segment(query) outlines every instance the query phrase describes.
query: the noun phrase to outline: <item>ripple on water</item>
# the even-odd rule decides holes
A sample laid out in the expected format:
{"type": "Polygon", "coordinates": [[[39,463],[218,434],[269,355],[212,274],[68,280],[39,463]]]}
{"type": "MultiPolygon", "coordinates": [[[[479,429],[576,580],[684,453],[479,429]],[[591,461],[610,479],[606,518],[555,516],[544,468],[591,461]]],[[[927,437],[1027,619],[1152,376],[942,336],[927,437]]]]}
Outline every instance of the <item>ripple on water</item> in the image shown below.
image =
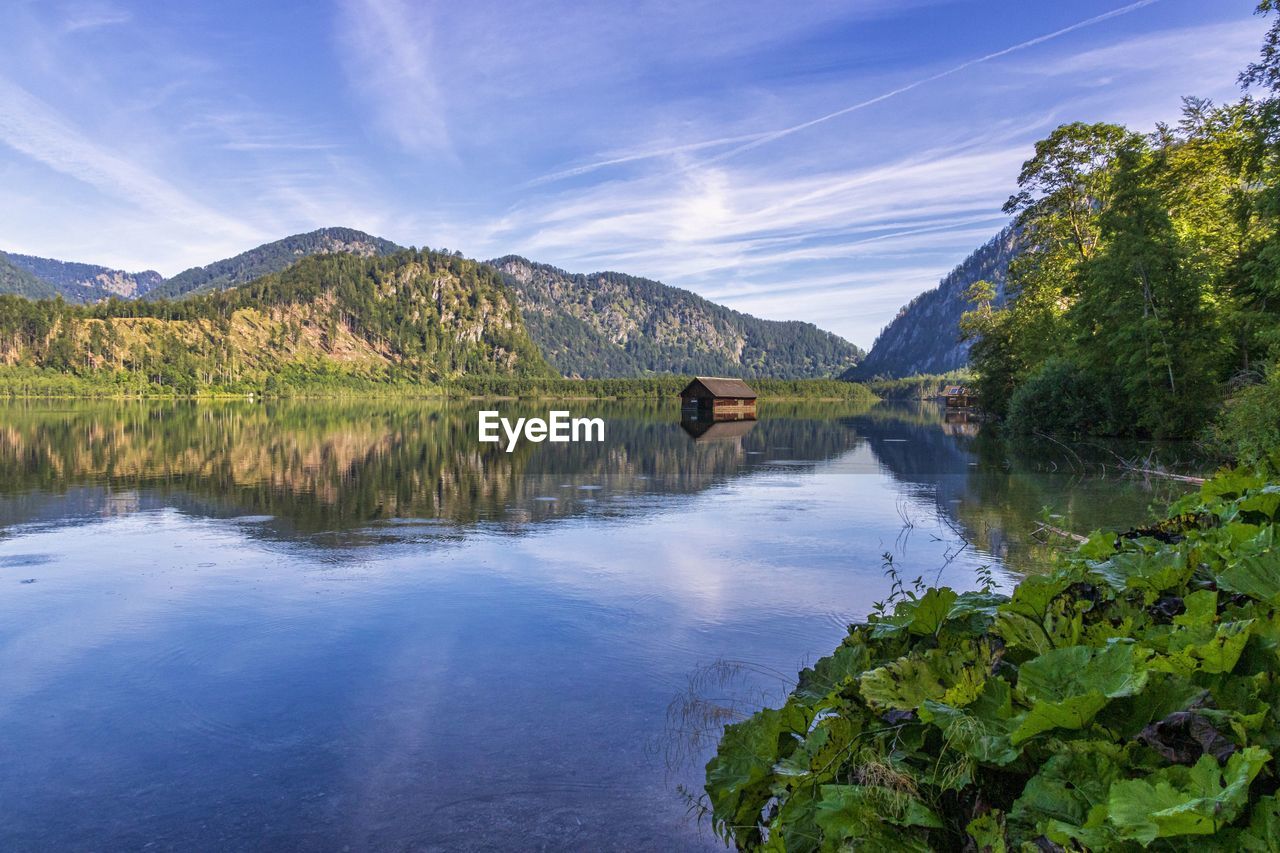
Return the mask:
{"type": "Polygon", "coordinates": [[[17,554],[4,557],[0,557],[0,568],[11,568],[26,567],[46,564],[51,562],[55,559],[52,555],[39,553],[29,553],[25,554],[17,554]]]}

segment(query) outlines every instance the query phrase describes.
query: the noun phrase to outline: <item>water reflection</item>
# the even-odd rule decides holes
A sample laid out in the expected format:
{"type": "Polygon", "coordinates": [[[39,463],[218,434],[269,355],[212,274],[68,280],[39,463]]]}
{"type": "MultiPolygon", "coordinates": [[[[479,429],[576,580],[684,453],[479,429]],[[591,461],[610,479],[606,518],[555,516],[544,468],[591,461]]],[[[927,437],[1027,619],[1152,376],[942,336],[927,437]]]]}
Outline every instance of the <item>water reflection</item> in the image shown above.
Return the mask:
{"type": "MultiPolygon", "coordinates": [[[[746,706],[766,700],[807,660],[827,652],[886,589],[879,556],[891,550],[903,571],[965,587],[979,565],[992,565],[1007,584],[1048,547],[1028,535],[1045,506],[1070,528],[1133,523],[1166,486],[1071,470],[1049,450],[1003,446],[931,407],[855,409],[824,403],[761,406],[761,420],[690,435],[675,405],[573,402],[564,407],[607,422],[604,444],[520,444],[513,453],[476,440],[476,405],[373,403],[7,405],[0,408],[0,776],[0,849],[212,848],[433,849],[554,848],[658,850],[718,848],[689,821],[677,785],[698,788],[708,742],[692,745],[681,770],[668,772],[661,744],[671,701],[694,671],[746,673],[736,698],[746,706]]],[[[545,415],[546,406],[498,405],[506,417],[545,415]]]]}
{"type": "MultiPolygon", "coordinates": [[[[848,451],[860,440],[845,422],[815,419],[803,406],[780,407],[747,443],[690,442],[672,419],[673,407],[654,404],[594,404],[585,409],[609,424],[605,443],[537,444],[522,441],[513,452],[477,441],[475,406],[286,403],[276,404],[138,404],[126,405],[12,406],[0,414],[0,526],[60,515],[105,516],[164,506],[209,516],[270,515],[295,533],[342,530],[395,519],[433,519],[463,526],[485,521],[517,526],[598,511],[600,498],[693,493],[771,463],[770,448],[783,447],[790,460],[814,464],[848,451]]],[[[536,414],[530,405],[509,404],[501,413],[512,418],[536,414]]],[[[744,422],[747,428],[723,424],[744,439],[755,422],[744,422]]]]}

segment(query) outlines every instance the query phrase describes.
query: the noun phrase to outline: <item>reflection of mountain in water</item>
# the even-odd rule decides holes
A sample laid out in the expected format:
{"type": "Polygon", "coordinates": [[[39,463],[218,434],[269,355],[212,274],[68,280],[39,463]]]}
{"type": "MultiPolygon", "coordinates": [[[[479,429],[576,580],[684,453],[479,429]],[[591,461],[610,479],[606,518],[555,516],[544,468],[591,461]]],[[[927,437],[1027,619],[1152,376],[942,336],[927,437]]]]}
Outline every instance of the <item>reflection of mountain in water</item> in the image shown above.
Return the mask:
{"type": "Polygon", "coordinates": [[[958,526],[967,540],[983,551],[1003,559],[1009,567],[1018,570],[1046,564],[1058,543],[1046,544],[1033,535],[1046,511],[1055,525],[1081,533],[1102,528],[1125,528],[1150,515],[1149,507],[1166,503],[1186,488],[1171,481],[1152,482],[1121,478],[1097,461],[1105,448],[1070,448],[1055,444],[1015,445],[981,434],[969,419],[951,416],[937,403],[879,406],[848,421],[867,442],[879,462],[919,500],[932,504],[943,518],[958,526]]]}
{"type": "MultiPolygon", "coordinates": [[[[693,442],[678,426],[675,407],[650,403],[570,404],[574,412],[607,420],[605,443],[521,444],[512,452],[477,441],[476,406],[407,403],[311,403],[265,404],[135,404],[16,405],[5,407],[0,429],[0,526],[71,516],[86,517],[165,507],[211,516],[273,515],[275,532],[284,535],[353,529],[398,518],[427,519],[462,525],[483,521],[513,525],[617,508],[620,498],[693,493],[770,464],[770,447],[784,448],[787,460],[816,463],[839,456],[857,444],[856,433],[824,411],[803,406],[775,407],[774,414],[732,441],[693,442]]],[[[498,405],[508,417],[546,414],[523,404],[498,405]]]]}

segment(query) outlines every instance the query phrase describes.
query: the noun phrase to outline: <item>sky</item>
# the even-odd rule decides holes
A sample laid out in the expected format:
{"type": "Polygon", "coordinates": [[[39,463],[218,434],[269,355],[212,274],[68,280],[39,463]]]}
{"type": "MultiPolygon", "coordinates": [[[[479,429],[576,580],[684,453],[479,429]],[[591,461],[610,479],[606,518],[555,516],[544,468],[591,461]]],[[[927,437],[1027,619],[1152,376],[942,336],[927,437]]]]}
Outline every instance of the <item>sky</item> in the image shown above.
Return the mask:
{"type": "Polygon", "coordinates": [[[627,2],[354,0],[171,2],[111,0],[0,0],[0,250],[171,274],[295,233],[333,225],[353,227],[408,245],[456,250],[481,260],[514,253],[575,272],[613,270],[660,280],[760,317],[810,321],[867,348],[904,303],[931,286],[1008,222],[1000,210],[1035,142],[1063,122],[1111,120],[1143,132],[1177,118],[1182,95],[1236,99],[1238,73],[1257,53],[1266,26],[1250,0],[792,0],[631,0],[627,2]]]}

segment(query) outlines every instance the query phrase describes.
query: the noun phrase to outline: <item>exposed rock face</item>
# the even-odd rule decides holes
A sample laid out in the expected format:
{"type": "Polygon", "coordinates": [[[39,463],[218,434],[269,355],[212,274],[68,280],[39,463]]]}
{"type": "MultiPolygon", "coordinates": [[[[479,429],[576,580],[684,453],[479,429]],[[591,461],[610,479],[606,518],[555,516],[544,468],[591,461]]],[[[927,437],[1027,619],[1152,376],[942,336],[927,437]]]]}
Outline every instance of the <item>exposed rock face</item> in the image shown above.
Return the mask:
{"type": "Polygon", "coordinates": [[[697,373],[788,378],[833,377],[856,363],[863,353],[851,343],[807,323],[762,320],[713,303],[693,293],[647,279],[609,272],[578,275],[512,255],[490,262],[503,274],[507,284],[517,293],[528,330],[548,361],[564,375],[596,378],[646,375],[652,373],[697,373]]]}
{"type": "Polygon", "coordinates": [[[8,254],[10,262],[51,286],[56,294],[71,302],[82,303],[94,302],[113,296],[124,298],[138,298],[146,295],[164,280],[160,274],[152,270],[133,273],[97,265],[63,261],[19,254],[8,254]]]}
{"type": "Polygon", "coordinates": [[[977,250],[941,281],[939,286],[916,297],[899,311],[898,315],[881,332],[865,359],[841,378],[863,381],[879,377],[896,378],[920,374],[944,373],[966,367],[971,343],[961,340],[960,318],[971,307],[964,295],[966,291],[976,281],[987,280],[996,286],[998,304],[1003,304],[1006,298],[1005,287],[1009,263],[1023,250],[1018,233],[1010,226],[977,250]]]}

